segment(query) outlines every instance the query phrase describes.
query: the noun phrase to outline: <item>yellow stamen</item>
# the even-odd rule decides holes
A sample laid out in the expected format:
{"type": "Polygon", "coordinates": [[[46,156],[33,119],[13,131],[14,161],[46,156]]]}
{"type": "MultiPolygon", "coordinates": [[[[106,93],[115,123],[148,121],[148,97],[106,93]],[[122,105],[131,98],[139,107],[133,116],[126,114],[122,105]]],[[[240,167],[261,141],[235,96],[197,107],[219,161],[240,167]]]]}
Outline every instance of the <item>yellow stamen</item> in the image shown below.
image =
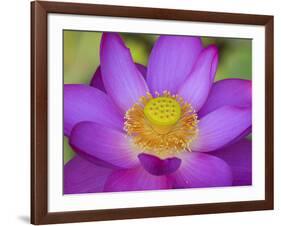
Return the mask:
{"type": "Polygon", "coordinates": [[[182,98],[177,95],[171,95],[168,91],[164,91],[162,95],[156,93],[157,97],[155,98],[149,93],[145,96],[140,98],[139,102],[135,103],[126,113],[125,120],[126,118],[125,126],[125,130],[132,140],[137,149],[141,149],[145,152],[157,155],[162,158],[166,157],[173,156],[186,150],[190,150],[189,145],[196,137],[198,132],[197,125],[198,124],[197,115],[190,104],[186,103],[182,98]]]}

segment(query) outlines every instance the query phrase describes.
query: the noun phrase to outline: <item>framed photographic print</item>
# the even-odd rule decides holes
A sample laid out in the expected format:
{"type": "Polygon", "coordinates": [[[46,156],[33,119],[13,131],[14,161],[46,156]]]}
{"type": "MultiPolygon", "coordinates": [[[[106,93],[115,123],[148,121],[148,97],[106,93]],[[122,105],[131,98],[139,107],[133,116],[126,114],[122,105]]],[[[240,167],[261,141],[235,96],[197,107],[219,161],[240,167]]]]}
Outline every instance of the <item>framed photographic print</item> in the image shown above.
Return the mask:
{"type": "Polygon", "coordinates": [[[32,20],[31,78],[31,145],[31,223],[43,224],[183,215],[262,210],[273,209],[273,16],[130,7],[38,1],[31,3],[32,20]]]}

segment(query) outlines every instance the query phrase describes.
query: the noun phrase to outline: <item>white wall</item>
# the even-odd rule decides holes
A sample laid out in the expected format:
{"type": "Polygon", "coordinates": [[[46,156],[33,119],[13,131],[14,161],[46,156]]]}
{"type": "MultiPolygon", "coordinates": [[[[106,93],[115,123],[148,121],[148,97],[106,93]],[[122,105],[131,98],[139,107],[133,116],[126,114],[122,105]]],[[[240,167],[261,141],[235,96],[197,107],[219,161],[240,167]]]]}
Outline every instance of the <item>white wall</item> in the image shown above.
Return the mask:
{"type": "MultiPolygon", "coordinates": [[[[1,225],[23,225],[28,223],[29,217],[29,185],[30,181],[29,174],[29,131],[29,99],[30,79],[29,75],[30,57],[29,51],[30,47],[30,12],[28,0],[6,0],[1,2],[1,14],[0,55],[1,59],[0,68],[0,151],[0,189],[1,225]]],[[[281,42],[281,8],[278,4],[278,0],[237,0],[233,1],[225,0],[114,0],[80,0],[84,2],[111,4],[145,6],[186,9],[264,14],[274,14],[275,18],[275,113],[275,141],[275,211],[266,211],[224,214],[148,219],[102,222],[94,224],[102,226],[110,225],[115,226],[122,225],[126,226],[133,225],[144,225],[149,224],[165,226],[166,225],[226,225],[230,226],[245,225],[278,225],[277,221],[281,219],[280,200],[281,177],[280,179],[281,166],[278,162],[281,158],[281,139],[278,137],[280,133],[280,120],[281,110],[280,105],[281,89],[277,86],[281,84],[281,42]]],[[[85,223],[86,226],[94,223],[85,223]]]]}

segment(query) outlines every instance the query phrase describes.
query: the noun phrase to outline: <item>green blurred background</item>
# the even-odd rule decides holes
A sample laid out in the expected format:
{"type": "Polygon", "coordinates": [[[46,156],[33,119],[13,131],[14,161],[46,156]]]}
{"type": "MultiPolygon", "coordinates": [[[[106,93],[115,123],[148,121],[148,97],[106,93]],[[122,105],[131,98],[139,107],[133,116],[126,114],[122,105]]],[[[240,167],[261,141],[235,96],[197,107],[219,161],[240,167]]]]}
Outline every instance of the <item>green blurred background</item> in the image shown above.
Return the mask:
{"type": "MultiPolygon", "coordinates": [[[[64,34],[64,84],[89,84],[92,76],[99,64],[99,49],[101,36],[101,32],[69,31],[65,29],[64,34]]],[[[217,38],[203,37],[202,39],[205,46],[212,44],[216,44],[219,49],[219,64],[216,76],[216,80],[219,80],[227,78],[236,78],[251,79],[252,71],[252,43],[250,39],[217,38]]],[[[158,35],[134,34],[123,33],[121,35],[126,44],[130,49],[135,62],[147,65],[149,54],[158,35]]],[[[66,137],[64,137],[64,161],[65,163],[71,159],[74,155],[74,153],[69,145],[66,137]]]]}

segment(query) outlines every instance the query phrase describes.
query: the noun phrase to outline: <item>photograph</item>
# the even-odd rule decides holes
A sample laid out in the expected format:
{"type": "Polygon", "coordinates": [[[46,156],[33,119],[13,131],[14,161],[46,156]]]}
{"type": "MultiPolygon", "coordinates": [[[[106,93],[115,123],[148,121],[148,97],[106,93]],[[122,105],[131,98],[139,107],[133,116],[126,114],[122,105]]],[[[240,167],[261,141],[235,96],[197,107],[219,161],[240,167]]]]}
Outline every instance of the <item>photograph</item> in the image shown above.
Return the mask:
{"type": "Polygon", "coordinates": [[[278,194],[281,187],[281,164],[277,164],[281,156],[281,139],[276,138],[281,131],[277,126],[281,109],[279,102],[281,78],[281,43],[281,9],[277,1],[225,0],[69,0],[16,0],[4,2],[0,16],[3,22],[1,40],[1,124],[1,145],[2,149],[1,174],[1,226],[40,225],[150,226],[226,226],[251,225],[255,226],[274,225],[281,220],[281,211],[278,194]]]}
{"type": "Polygon", "coordinates": [[[138,191],[168,189],[189,189],[234,186],[252,186],[252,178],[252,39],[174,35],[165,35],[69,30],[63,30],[63,104],[64,167],[63,174],[63,194],[138,191]]]}
{"type": "Polygon", "coordinates": [[[31,224],[49,224],[175,216],[269,210],[274,209],[273,110],[274,15],[250,14],[182,9],[125,6],[41,1],[31,2],[31,162],[31,224]]]}

